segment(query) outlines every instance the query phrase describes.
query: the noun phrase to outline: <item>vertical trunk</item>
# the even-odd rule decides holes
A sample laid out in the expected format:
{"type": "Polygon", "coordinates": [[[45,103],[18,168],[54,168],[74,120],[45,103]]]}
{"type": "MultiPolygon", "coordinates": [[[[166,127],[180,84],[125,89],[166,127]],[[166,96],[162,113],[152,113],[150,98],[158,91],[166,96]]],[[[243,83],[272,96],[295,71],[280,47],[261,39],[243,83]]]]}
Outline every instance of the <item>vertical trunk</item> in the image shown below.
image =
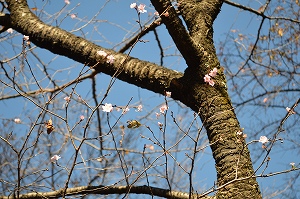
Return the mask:
{"type": "MultiPolygon", "coordinates": [[[[181,48],[182,41],[176,37],[176,29],[181,29],[175,26],[168,18],[164,20],[169,32],[184,57],[190,57],[186,59],[188,66],[183,77],[177,80],[172,81],[172,90],[176,91],[180,91],[173,96],[192,108],[196,112],[198,112],[206,129],[215,161],[217,176],[217,198],[252,198],[259,199],[261,196],[258,184],[256,180],[249,152],[243,137],[237,135],[240,127],[230,100],[226,86],[226,80],[215,52],[213,37],[213,30],[212,25],[221,8],[223,0],[204,0],[200,1],[188,0],[179,2],[179,9],[188,28],[188,32],[189,36],[188,41],[194,41],[190,49],[193,48],[195,52],[192,55],[186,48],[181,48]],[[211,71],[214,67],[218,69],[217,76],[213,78],[215,83],[213,87],[204,82],[203,77],[211,71]],[[194,58],[194,62],[188,61],[194,58]]],[[[159,14],[168,7],[167,1],[160,0],[161,4],[156,1],[152,1],[153,5],[159,10],[159,14]]]]}

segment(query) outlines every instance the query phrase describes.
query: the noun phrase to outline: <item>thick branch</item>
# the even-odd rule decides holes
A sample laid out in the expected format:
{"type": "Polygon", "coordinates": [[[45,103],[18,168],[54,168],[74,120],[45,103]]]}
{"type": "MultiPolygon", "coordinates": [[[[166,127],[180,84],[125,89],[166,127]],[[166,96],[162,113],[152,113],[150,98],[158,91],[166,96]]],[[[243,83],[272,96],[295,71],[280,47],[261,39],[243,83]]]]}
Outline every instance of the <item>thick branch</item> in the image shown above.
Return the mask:
{"type": "MultiPolygon", "coordinates": [[[[148,186],[130,186],[132,187],[126,186],[81,186],[83,187],[69,188],[67,189],[66,196],[78,195],[95,194],[105,195],[110,194],[125,194],[130,193],[141,194],[145,194],[153,196],[157,196],[166,198],[179,199],[190,199],[197,198],[196,194],[191,197],[190,198],[188,193],[173,191],[171,191],[164,189],[148,186]]],[[[20,195],[19,199],[35,199],[54,198],[58,198],[62,197],[62,194],[63,190],[56,190],[58,191],[46,192],[36,192],[20,195]]],[[[205,199],[214,199],[214,197],[212,196],[208,196],[204,197],[201,198],[205,199]]],[[[11,197],[0,196],[0,199],[6,199],[11,198],[11,197]]]]}
{"type": "Polygon", "coordinates": [[[92,43],[80,37],[74,35],[57,27],[53,27],[45,24],[34,15],[29,9],[26,1],[20,1],[8,0],[7,3],[8,3],[11,17],[10,26],[19,32],[30,37],[30,41],[40,47],[48,50],[56,54],[62,55],[79,62],[93,67],[97,72],[101,72],[118,78],[124,81],[155,92],[163,94],[164,92],[169,86],[172,79],[181,77],[183,75],[177,72],[154,64],[149,62],[138,60],[127,55],[103,48],[92,43]],[[106,63],[104,58],[97,54],[98,50],[102,50],[116,58],[114,64],[106,63]]]}

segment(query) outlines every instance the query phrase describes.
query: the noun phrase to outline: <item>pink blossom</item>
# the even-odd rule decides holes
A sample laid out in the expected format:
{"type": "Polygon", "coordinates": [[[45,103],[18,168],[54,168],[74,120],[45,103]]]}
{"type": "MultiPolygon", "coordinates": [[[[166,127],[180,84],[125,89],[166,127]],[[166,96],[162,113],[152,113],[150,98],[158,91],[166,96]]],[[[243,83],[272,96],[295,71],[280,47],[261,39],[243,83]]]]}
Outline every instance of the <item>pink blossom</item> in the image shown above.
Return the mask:
{"type": "Polygon", "coordinates": [[[20,124],[21,123],[21,119],[19,118],[15,118],[14,121],[16,124],[20,124]]]}
{"type": "Polygon", "coordinates": [[[13,29],[12,28],[8,28],[7,31],[8,33],[12,34],[13,33],[13,29]]]}
{"type": "Polygon", "coordinates": [[[107,55],[108,54],[104,51],[101,50],[97,51],[97,54],[103,57],[106,57],[107,55]]]}
{"type": "Polygon", "coordinates": [[[76,14],[72,14],[69,16],[73,19],[77,17],[76,14]]]}
{"type": "Polygon", "coordinates": [[[64,99],[65,101],[69,103],[71,99],[69,96],[66,96],[64,99]]]}
{"type": "Polygon", "coordinates": [[[115,57],[112,55],[108,55],[107,57],[107,61],[106,62],[111,64],[114,63],[115,57]]]}
{"type": "Polygon", "coordinates": [[[127,113],[130,109],[127,107],[123,109],[122,110],[122,114],[123,114],[127,113]]]}
{"type": "Polygon", "coordinates": [[[156,112],[155,115],[156,113],[156,118],[158,119],[159,118],[161,114],[156,112]]]}
{"type": "Polygon", "coordinates": [[[291,114],[295,114],[295,110],[294,112],[291,108],[287,107],[286,106],[286,111],[290,113],[291,114]]]}
{"type": "Polygon", "coordinates": [[[29,41],[29,36],[24,35],[23,38],[25,41],[29,41]]]}
{"type": "Polygon", "coordinates": [[[211,80],[211,76],[210,76],[206,74],[204,77],[204,82],[210,82],[211,80]]]}
{"type": "Polygon", "coordinates": [[[235,133],[239,136],[240,136],[244,133],[242,131],[238,131],[235,133]]]}
{"type": "Polygon", "coordinates": [[[112,112],[113,109],[112,104],[108,103],[110,104],[106,103],[104,104],[106,105],[102,106],[102,110],[105,112],[112,112]]]}
{"type": "Polygon", "coordinates": [[[268,98],[264,98],[263,101],[265,104],[268,100],[268,98]]]}
{"type": "Polygon", "coordinates": [[[259,142],[261,142],[263,144],[267,143],[268,142],[269,142],[267,137],[265,136],[260,136],[259,142]]]}
{"type": "Polygon", "coordinates": [[[217,68],[214,68],[214,69],[210,71],[209,75],[212,77],[215,77],[217,74],[217,68]]]}
{"type": "Polygon", "coordinates": [[[85,119],[86,118],[82,115],[81,114],[80,119],[81,121],[85,119]]]}
{"type": "Polygon", "coordinates": [[[131,3],[130,6],[131,10],[132,9],[137,7],[137,4],[135,3],[131,3]]]}
{"type": "Polygon", "coordinates": [[[70,4],[70,1],[69,0],[65,0],[63,1],[67,4],[70,4]]]}
{"type": "Polygon", "coordinates": [[[152,145],[145,145],[145,147],[151,149],[149,150],[154,150],[154,146],[152,145]]]}
{"type": "Polygon", "coordinates": [[[165,93],[166,98],[167,97],[171,97],[171,92],[167,91],[165,93]]]}
{"type": "Polygon", "coordinates": [[[214,86],[214,84],[215,84],[213,80],[212,80],[208,82],[210,86],[214,86]]]}
{"type": "Polygon", "coordinates": [[[62,157],[58,156],[60,155],[53,155],[55,156],[51,157],[50,161],[53,162],[55,162],[62,157]]]}
{"type": "Polygon", "coordinates": [[[156,10],[154,13],[155,16],[159,16],[159,14],[156,10]]]}
{"type": "Polygon", "coordinates": [[[138,105],[137,108],[136,112],[137,110],[137,112],[141,112],[143,107],[142,105],[138,105]]]}
{"type": "Polygon", "coordinates": [[[208,85],[214,86],[215,83],[214,82],[211,78],[212,77],[206,74],[204,78],[204,82],[206,82],[210,84],[208,85]]]}
{"type": "Polygon", "coordinates": [[[144,4],[140,4],[138,7],[138,11],[141,13],[146,13],[147,11],[146,9],[145,11],[145,6],[147,5],[144,4]]]}
{"type": "Polygon", "coordinates": [[[165,104],[161,106],[160,109],[160,113],[163,113],[163,115],[165,111],[168,110],[168,106],[165,104]]]}

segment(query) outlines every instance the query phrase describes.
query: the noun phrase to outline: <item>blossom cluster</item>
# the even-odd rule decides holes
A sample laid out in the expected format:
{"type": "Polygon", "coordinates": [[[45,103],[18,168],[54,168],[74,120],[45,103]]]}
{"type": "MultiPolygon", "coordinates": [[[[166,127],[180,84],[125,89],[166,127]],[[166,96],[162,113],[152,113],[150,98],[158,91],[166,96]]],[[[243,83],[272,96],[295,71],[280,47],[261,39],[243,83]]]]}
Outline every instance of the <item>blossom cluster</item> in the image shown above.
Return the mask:
{"type": "Polygon", "coordinates": [[[269,142],[268,138],[265,136],[260,136],[259,142],[261,142],[263,144],[267,143],[268,142],[269,142]]]}
{"type": "MultiPolygon", "coordinates": [[[[100,107],[103,109],[101,110],[108,113],[113,111],[114,108],[112,104],[110,103],[106,103],[100,107]]],[[[130,111],[129,107],[119,108],[121,107],[115,107],[116,110],[119,111],[122,109],[122,114],[124,114],[130,111]]],[[[137,112],[141,112],[143,107],[142,105],[138,105],[138,106],[133,107],[137,109],[136,110],[137,112]]]]}
{"type": "Polygon", "coordinates": [[[204,78],[204,82],[207,82],[210,86],[214,86],[215,83],[212,78],[216,76],[217,74],[217,68],[214,68],[214,69],[210,71],[210,73],[205,75],[204,78]]]}
{"type": "Polygon", "coordinates": [[[267,148],[265,144],[269,142],[269,139],[265,136],[260,136],[259,142],[263,143],[262,144],[262,148],[265,149],[267,148]]]}
{"type": "Polygon", "coordinates": [[[97,54],[101,56],[106,59],[106,62],[110,64],[113,64],[115,60],[115,57],[113,55],[109,55],[104,51],[100,50],[96,52],[98,53],[97,54]]]}
{"type": "Polygon", "coordinates": [[[61,158],[60,155],[55,155],[51,157],[50,160],[51,162],[55,162],[61,158]]]}
{"type": "Polygon", "coordinates": [[[148,11],[146,10],[145,9],[146,5],[144,4],[140,4],[139,6],[135,3],[131,3],[130,6],[131,9],[135,9],[140,13],[145,13],[148,11]]]}

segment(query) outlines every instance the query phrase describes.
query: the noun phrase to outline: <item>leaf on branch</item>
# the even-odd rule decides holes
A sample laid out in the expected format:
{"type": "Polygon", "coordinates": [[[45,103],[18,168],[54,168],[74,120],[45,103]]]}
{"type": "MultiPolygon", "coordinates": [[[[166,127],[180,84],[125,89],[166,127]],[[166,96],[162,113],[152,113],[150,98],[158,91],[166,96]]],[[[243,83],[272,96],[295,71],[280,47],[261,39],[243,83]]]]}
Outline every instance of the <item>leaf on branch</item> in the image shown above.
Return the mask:
{"type": "Polygon", "coordinates": [[[54,130],[54,125],[53,127],[52,120],[50,119],[45,123],[46,125],[48,135],[49,134],[54,130]]]}
{"type": "Polygon", "coordinates": [[[132,121],[127,121],[128,125],[126,126],[129,128],[137,128],[141,126],[141,123],[136,120],[130,120],[132,121]]]}

